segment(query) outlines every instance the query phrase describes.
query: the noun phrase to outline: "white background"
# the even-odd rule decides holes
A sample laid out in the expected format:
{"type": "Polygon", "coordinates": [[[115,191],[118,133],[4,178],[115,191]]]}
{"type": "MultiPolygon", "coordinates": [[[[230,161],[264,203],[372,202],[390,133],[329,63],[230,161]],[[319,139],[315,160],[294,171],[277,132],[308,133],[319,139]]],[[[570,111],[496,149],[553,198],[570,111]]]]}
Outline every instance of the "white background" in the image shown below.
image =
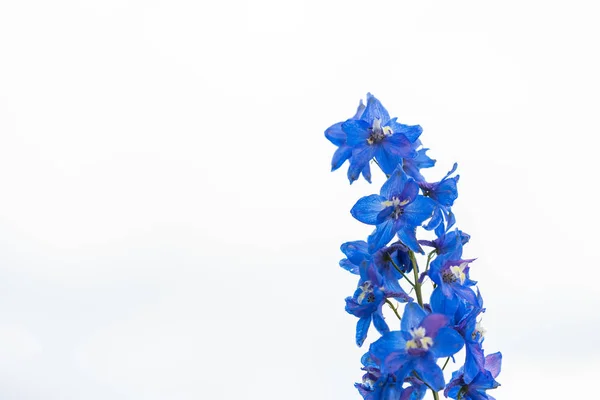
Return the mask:
{"type": "Polygon", "coordinates": [[[353,292],[356,279],[337,267],[341,242],[366,238],[372,229],[351,218],[348,210],[360,196],[378,192],[382,179],[348,185],[343,169],[329,173],[334,147],[322,137],[325,128],[352,115],[359,100],[370,90],[402,123],[423,125],[422,140],[439,164],[425,176],[439,180],[456,160],[461,177],[455,210],[459,227],[473,236],[464,256],[479,258],[471,268],[486,301],[487,352],[503,351],[502,387],[493,393],[497,399],[593,398],[600,367],[597,210],[599,75],[597,11],[592,2],[518,1],[212,1],[33,1],[1,0],[0,7],[0,398],[5,399],[360,399],[352,384],[361,377],[359,358],[363,351],[354,345],[355,318],[345,313],[343,298],[353,292]]]}

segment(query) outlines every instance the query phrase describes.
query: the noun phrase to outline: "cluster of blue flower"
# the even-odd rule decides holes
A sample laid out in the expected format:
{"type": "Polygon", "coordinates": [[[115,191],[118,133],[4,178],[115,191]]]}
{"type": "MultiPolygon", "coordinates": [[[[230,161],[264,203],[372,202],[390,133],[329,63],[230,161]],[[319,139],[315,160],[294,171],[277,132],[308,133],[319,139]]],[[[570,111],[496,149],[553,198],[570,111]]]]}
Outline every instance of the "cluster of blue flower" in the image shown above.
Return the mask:
{"type": "Polygon", "coordinates": [[[340,248],[346,257],[340,261],[340,266],[359,277],[358,286],[352,297],[346,298],[346,311],[357,317],[356,344],[362,346],[372,322],[381,337],[370,345],[369,350],[362,358],[364,374],[362,382],[355,385],[365,400],[422,400],[430,388],[435,399],[439,399],[438,392],[444,389],[444,396],[460,400],[494,399],[486,391],[500,386],[495,379],[500,372],[501,356],[499,352],[485,356],[482,346],[485,332],[478,319],[484,309],[481,294],[472,290],[476,282],[469,278],[470,263],[475,260],[462,258],[463,245],[469,241],[470,236],[454,227],[455,221],[451,208],[457,197],[458,175],[453,176],[457,165],[439,182],[428,183],[419,170],[435,165],[420,141],[421,127],[400,124],[395,118],[391,119],[387,111],[374,96],[368,93],[366,107],[361,100],[356,115],[346,121],[334,124],[325,131],[325,137],[338,147],[332,159],[332,171],[349,161],[348,177],[351,183],[361,175],[371,183],[370,165],[373,160],[387,176],[379,194],[362,197],[350,211],[356,220],[376,227],[367,240],[344,243],[340,248]],[[443,371],[455,354],[465,348],[465,361],[446,385],[443,371]],[[383,307],[387,304],[400,320],[400,330],[391,330],[383,317],[383,307]],[[419,226],[436,234],[434,240],[418,240],[416,234],[419,226]],[[428,303],[423,302],[423,286],[429,280],[433,289],[428,303]],[[416,257],[416,253],[426,255],[426,266],[421,272],[416,257]],[[406,303],[401,317],[398,303],[406,303]],[[427,254],[422,246],[432,249],[427,254]],[[402,287],[402,281],[409,292],[402,287]]]}

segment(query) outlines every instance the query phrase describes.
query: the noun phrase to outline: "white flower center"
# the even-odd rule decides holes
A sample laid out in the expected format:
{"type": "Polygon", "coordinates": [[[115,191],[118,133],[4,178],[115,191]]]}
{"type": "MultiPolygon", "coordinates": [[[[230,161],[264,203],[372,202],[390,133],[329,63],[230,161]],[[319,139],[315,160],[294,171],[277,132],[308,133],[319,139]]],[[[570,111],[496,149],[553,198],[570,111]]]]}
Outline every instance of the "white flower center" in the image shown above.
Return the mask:
{"type": "Polygon", "coordinates": [[[413,349],[422,349],[427,350],[433,345],[433,341],[431,337],[426,336],[425,328],[421,327],[417,327],[419,328],[411,329],[409,333],[412,335],[412,339],[406,342],[406,350],[413,349]]]}

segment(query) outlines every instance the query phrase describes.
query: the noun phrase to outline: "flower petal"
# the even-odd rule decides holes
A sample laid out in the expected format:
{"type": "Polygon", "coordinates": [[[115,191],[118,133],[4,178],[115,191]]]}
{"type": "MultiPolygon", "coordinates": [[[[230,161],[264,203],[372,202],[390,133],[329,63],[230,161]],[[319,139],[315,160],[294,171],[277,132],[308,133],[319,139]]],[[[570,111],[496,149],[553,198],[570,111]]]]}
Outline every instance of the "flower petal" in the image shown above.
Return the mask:
{"type": "Polygon", "coordinates": [[[436,391],[440,391],[444,388],[445,384],[443,373],[441,369],[434,360],[428,357],[424,357],[417,359],[414,369],[422,380],[428,385],[436,391]]]}
{"type": "Polygon", "coordinates": [[[332,143],[337,146],[340,146],[346,143],[347,135],[342,129],[343,122],[338,122],[325,130],[325,137],[332,143]]]}
{"type": "Polygon", "coordinates": [[[389,332],[390,331],[388,326],[384,318],[381,314],[381,312],[375,312],[373,315],[373,323],[378,332],[383,335],[389,332]]]}
{"type": "Polygon", "coordinates": [[[352,154],[352,147],[345,145],[341,145],[334,153],[331,164],[332,164],[331,171],[335,171],[342,166],[344,162],[350,158],[352,154]]]}
{"type": "Polygon", "coordinates": [[[388,112],[378,99],[374,97],[371,93],[367,93],[367,104],[365,110],[361,116],[361,120],[365,121],[372,125],[375,119],[379,119],[381,121],[381,125],[384,126],[390,119],[388,112]]]}
{"type": "Polygon", "coordinates": [[[370,137],[370,124],[362,120],[355,120],[349,119],[342,124],[342,128],[347,136],[346,143],[353,147],[360,145],[366,144],[367,139],[370,137]]]}
{"type": "Polygon", "coordinates": [[[485,369],[487,369],[492,374],[493,378],[495,378],[499,375],[501,368],[502,355],[501,352],[497,352],[489,355],[485,357],[485,369]]]}
{"type": "Polygon", "coordinates": [[[437,313],[433,313],[426,316],[421,323],[420,326],[424,328],[427,336],[431,337],[432,339],[436,339],[437,334],[440,329],[447,326],[449,322],[449,318],[442,314],[437,313]]]}
{"type": "Polygon", "coordinates": [[[421,134],[423,130],[420,125],[416,125],[412,126],[403,124],[397,122],[397,118],[392,118],[386,125],[390,127],[395,134],[397,132],[403,134],[412,144],[418,139],[421,134]]]}
{"type": "Polygon", "coordinates": [[[366,224],[373,225],[378,224],[378,216],[381,211],[386,208],[383,203],[386,199],[378,195],[375,194],[363,197],[357,201],[357,202],[350,211],[353,217],[362,222],[366,224]]]}
{"type": "Polygon", "coordinates": [[[402,164],[402,158],[393,152],[389,151],[382,145],[381,144],[377,145],[378,150],[375,155],[375,159],[376,159],[379,165],[385,174],[391,174],[398,166],[402,164]]]}
{"type": "Polygon", "coordinates": [[[434,344],[430,351],[434,353],[436,357],[448,357],[458,352],[464,345],[464,340],[460,334],[453,329],[445,327],[440,329],[439,330],[435,339],[434,344]]]}
{"type": "Polygon", "coordinates": [[[427,314],[417,303],[411,302],[406,305],[401,322],[401,328],[403,332],[408,332],[412,329],[419,327],[421,323],[427,314]]]}
{"type": "Polygon", "coordinates": [[[402,169],[399,168],[394,171],[382,186],[380,194],[387,199],[391,199],[392,197],[400,195],[403,191],[406,184],[410,179],[402,169]]]}
{"type": "Polygon", "coordinates": [[[370,314],[363,317],[358,320],[356,330],[356,343],[360,348],[365,340],[371,323],[372,315],[370,314]]]}
{"type": "Polygon", "coordinates": [[[368,238],[368,242],[369,252],[372,254],[383,247],[388,244],[395,234],[393,221],[388,220],[376,226],[375,230],[368,238]]]}

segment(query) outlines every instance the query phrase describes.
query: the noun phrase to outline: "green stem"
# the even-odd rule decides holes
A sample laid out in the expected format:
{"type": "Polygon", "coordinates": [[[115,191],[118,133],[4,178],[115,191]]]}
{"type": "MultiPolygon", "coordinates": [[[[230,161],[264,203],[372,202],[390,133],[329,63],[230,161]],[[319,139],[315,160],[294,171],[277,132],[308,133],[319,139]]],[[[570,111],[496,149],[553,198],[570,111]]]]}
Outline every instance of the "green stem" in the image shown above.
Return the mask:
{"type": "Polygon", "coordinates": [[[415,287],[414,283],[410,280],[400,268],[394,261],[394,260],[390,258],[391,263],[392,263],[395,268],[407,281],[413,288],[415,287]]]}
{"type": "Polygon", "coordinates": [[[401,320],[401,316],[399,314],[397,310],[397,307],[394,307],[393,303],[388,299],[385,300],[385,301],[394,312],[398,319],[401,320]]]}
{"type": "Polygon", "coordinates": [[[439,400],[438,392],[437,392],[432,389],[431,390],[433,394],[433,396],[435,400],[439,400]]]}
{"type": "Polygon", "coordinates": [[[418,269],[418,265],[413,251],[409,249],[409,257],[410,257],[413,268],[414,280],[414,287],[417,298],[417,301],[420,306],[423,307],[423,302],[421,290],[421,282],[420,284],[418,275],[419,273],[418,269]]]}
{"type": "Polygon", "coordinates": [[[428,254],[428,256],[426,264],[425,272],[427,272],[429,268],[431,259],[433,255],[434,255],[436,251],[434,250],[428,254]]]}
{"type": "Polygon", "coordinates": [[[442,370],[444,370],[448,363],[450,359],[450,357],[448,357],[445,362],[442,368],[442,370]]]}

